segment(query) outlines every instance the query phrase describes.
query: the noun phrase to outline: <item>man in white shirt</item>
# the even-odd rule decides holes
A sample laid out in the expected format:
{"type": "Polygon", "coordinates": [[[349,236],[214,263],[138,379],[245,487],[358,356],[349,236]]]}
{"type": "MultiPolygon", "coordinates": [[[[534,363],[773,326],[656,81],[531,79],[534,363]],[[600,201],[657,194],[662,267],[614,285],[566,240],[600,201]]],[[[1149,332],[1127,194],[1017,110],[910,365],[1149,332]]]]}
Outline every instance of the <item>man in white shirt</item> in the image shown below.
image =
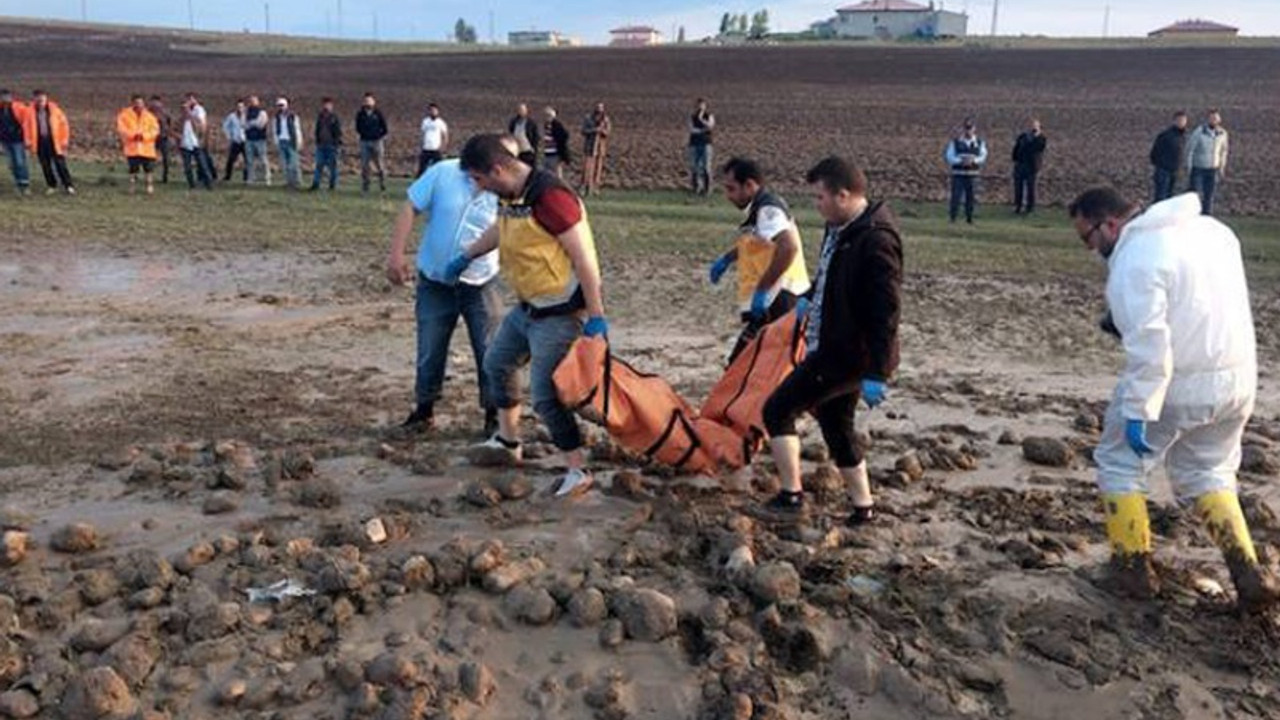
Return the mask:
{"type": "Polygon", "coordinates": [[[289,109],[289,101],[282,96],[276,102],[277,112],[271,123],[271,136],[277,145],[288,188],[295,190],[300,189],[301,175],[299,154],[303,146],[303,138],[299,117],[289,109]]]}
{"type": "Polygon", "coordinates": [[[448,126],[444,119],[440,117],[440,111],[438,105],[434,103],[429,103],[427,113],[421,124],[422,145],[416,177],[420,177],[427,169],[444,158],[444,153],[448,140],[448,126]]]}
{"type": "Polygon", "coordinates": [[[247,183],[249,171],[246,150],[246,104],[244,100],[238,100],[235,109],[224,118],[222,128],[228,143],[228,150],[223,181],[229,183],[237,158],[245,161],[242,177],[243,182],[247,183]]]}
{"type": "Polygon", "coordinates": [[[190,190],[195,188],[197,177],[206,190],[212,190],[214,175],[211,159],[208,155],[206,147],[208,136],[207,113],[194,93],[189,93],[184,97],[182,126],[180,145],[184,173],[190,190]],[[196,170],[193,174],[193,164],[196,170]]]}

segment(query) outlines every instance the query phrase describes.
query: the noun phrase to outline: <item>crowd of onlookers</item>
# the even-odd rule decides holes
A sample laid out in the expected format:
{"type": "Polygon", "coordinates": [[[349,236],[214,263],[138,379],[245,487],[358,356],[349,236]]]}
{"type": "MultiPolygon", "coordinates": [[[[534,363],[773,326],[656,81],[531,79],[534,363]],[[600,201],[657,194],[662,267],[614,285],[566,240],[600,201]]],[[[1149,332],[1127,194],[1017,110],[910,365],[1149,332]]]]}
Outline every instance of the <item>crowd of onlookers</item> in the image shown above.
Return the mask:
{"type": "MultiPolygon", "coordinates": [[[[322,98],[310,134],[305,134],[302,120],[286,96],[277,98],[272,112],[256,94],[241,98],[219,124],[212,121],[196,93],[186,93],[179,108],[170,108],[162,97],[136,95],[115,117],[115,127],[128,168],[130,192],[136,192],[140,183],[148,194],[154,193],[156,181],[168,184],[176,148],[188,188],[212,189],[219,183],[228,183],[237,175],[241,183],[272,185],[273,157],[288,189],[302,189],[301,152],[309,142],[314,144],[310,191],[337,188],[340,156],[350,139],[330,97],[322,98]],[[211,152],[219,129],[226,149],[220,174],[211,152]]],[[[65,158],[71,134],[65,113],[43,90],[36,90],[28,103],[7,90],[0,92],[0,135],[19,194],[30,194],[29,152],[38,155],[51,194],[61,188],[70,195],[76,192],[65,158]]],[[[519,141],[522,160],[548,169],[562,177],[575,160],[570,133],[554,107],[545,107],[541,123],[522,102],[506,127],[519,141]]],[[[390,129],[373,93],[366,93],[354,118],[355,141],[358,154],[362,191],[367,193],[376,177],[379,189],[385,191],[387,174],[385,142],[390,129]]],[[[590,195],[601,186],[612,123],[603,103],[597,103],[578,128],[582,139],[581,188],[590,195]]],[[[420,146],[415,177],[446,156],[450,141],[449,127],[437,104],[430,103],[419,127],[420,146]]]]}
{"type": "MultiPolygon", "coordinates": [[[[131,192],[136,192],[140,177],[148,194],[154,192],[155,176],[167,184],[175,147],[189,188],[213,188],[237,175],[242,183],[272,185],[272,155],[288,189],[302,189],[301,153],[308,142],[314,143],[310,191],[337,188],[340,160],[349,139],[332,97],[322,99],[309,135],[288,97],[277,97],[272,111],[254,94],[238,101],[217,126],[195,93],[186,93],[179,107],[170,109],[161,96],[136,96],[117,114],[115,126],[128,167],[131,192]],[[225,160],[220,174],[210,153],[217,128],[225,142],[225,160]]],[[[63,110],[43,90],[35,90],[29,103],[0,90],[0,135],[19,194],[30,193],[29,152],[38,158],[50,195],[59,189],[75,195],[75,186],[65,158],[72,133],[63,110]]],[[[1230,141],[1217,109],[1208,111],[1204,124],[1189,130],[1187,113],[1178,111],[1171,126],[1159,134],[1149,154],[1154,169],[1153,200],[1169,198],[1180,183],[1200,195],[1205,214],[1212,213],[1218,181],[1225,175],[1230,141]]],[[[561,177],[576,161],[570,132],[554,107],[544,107],[540,120],[521,102],[505,127],[519,145],[520,157],[529,165],[544,167],[561,177]]],[[[954,223],[963,209],[966,221],[974,222],[979,180],[988,159],[988,146],[968,118],[945,146],[944,157],[951,178],[949,216],[954,223]]],[[[368,192],[374,179],[385,191],[388,124],[373,93],[366,93],[353,121],[362,192],[368,192]]],[[[1014,212],[1029,213],[1035,210],[1037,183],[1048,144],[1039,119],[1032,118],[1012,146],[1014,212]]],[[[584,194],[594,194],[601,186],[613,125],[603,103],[597,103],[577,127],[582,141],[578,180],[584,194]]],[[[688,122],[688,157],[691,192],[704,195],[711,191],[712,145],[716,122],[704,99],[698,98],[688,122]]],[[[419,127],[419,148],[415,178],[447,155],[452,135],[438,105],[430,102],[419,127]]]]}

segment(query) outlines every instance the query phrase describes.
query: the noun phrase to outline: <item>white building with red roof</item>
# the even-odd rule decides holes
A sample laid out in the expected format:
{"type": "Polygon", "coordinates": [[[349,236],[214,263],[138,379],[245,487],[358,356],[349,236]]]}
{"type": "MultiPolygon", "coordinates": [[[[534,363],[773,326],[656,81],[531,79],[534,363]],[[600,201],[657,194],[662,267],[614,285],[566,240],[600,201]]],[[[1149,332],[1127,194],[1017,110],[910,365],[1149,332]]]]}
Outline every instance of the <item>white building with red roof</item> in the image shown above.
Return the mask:
{"type": "Polygon", "coordinates": [[[1239,29],[1231,26],[1202,19],[1190,19],[1177,22],[1149,33],[1148,37],[1157,38],[1169,37],[1173,38],[1184,37],[1234,37],[1238,35],[1239,29]]]}
{"type": "Polygon", "coordinates": [[[925,38],[954,38],[966,36],[968,19],[967,14],[944,10],[931,1],[927,5],[907,0],[864,0],[858,3],[836,8],[836,16],[811,26],[815,33],[827,37],[889,40],[914,37],[925,38]]]}
{"type": "Polygon", "coordinates": [[[611,47],[646,47],[662,44],[661,32],[651,26],[637,25],[629,25],[610,30],[611,39],[609,45],[611,47]]]}

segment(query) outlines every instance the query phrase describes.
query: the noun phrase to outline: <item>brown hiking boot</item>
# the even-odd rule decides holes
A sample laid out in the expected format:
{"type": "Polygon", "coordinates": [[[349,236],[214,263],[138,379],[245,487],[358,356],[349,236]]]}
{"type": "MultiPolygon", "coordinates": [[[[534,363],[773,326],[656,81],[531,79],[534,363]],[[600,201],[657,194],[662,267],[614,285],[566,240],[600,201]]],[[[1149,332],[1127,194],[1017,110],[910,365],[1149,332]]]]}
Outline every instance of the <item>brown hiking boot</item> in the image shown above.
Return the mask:
{"type": "Polygon", "coordinates": [[[1109,592],[1122,597],[1138,600],[1149,600],[1155,598],[1160,591],[1160,582],[1149,553],[1135,553],[1133,554],[1113,554],[1108,568],[1108,572],[1103,585],[1109,592]]]}
{"type": "Polygon", "coordinates": [[[1251,561],[1237,550],[1226,554],[1225,558],[1232,580],[1237,592],[1237,607],[1244,613],[1260,613],[1271,609],[1280,603],[1280,585],[1271,571],[1257,562],[1251,561]]]}

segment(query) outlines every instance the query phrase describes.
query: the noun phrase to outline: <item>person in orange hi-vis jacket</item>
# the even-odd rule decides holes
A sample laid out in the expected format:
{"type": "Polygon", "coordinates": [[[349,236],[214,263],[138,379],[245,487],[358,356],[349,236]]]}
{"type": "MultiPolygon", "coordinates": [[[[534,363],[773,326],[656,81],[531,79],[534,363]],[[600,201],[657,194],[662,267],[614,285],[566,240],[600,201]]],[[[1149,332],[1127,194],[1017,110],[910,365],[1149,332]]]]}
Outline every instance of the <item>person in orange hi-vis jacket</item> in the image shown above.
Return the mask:
{"type": "Polygon", "coordinates": [[[48,94],[42,90],[34,90],[32,104],[28,107],[23,121],[25,141],[30,152],[35,153],[41,165],[47,186],[46,194],[53,194],[60,184],[65,194],[75,195],[74,184],[66,163],[65,155],[70,141],[70,127],[65,115],[57,103],[50,100],[48,94]]]}
{"type": "Polygon", "coordinates": [[[156,141],[160,132],[159,122],[155,115],[147,109],[143,95],[134,95],[131,99],[131,105],[121,110],[117,115],[116,128],[122,142],[124,154],[128,162],[130,181],[130,195],[136,192],[137,176],[140,171],[145,174],[146,194],[154,194],[153,173],[157,156],[156,141]]]}

